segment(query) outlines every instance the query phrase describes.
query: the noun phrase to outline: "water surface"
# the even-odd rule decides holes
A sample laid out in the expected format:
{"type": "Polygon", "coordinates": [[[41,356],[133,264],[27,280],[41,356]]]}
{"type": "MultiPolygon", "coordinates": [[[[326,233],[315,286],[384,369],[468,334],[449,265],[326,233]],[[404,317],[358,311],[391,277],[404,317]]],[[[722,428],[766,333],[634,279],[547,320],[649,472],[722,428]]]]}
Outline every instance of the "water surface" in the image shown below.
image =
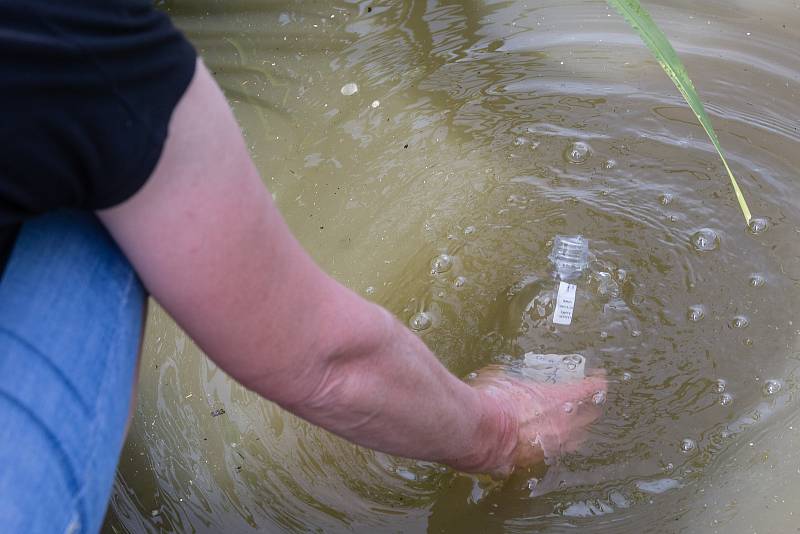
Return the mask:
{"type": "Polygon", "coordinates": [[[429,463],[400,459],[361,449],[301,421],[235,384],[204,357],[158,307],[150,315],[137,413],[123,456],[106,529],[111,532],[567,532],[776,532],[796,528],[792,504],[800,500],[796,411],[800,293],[799,73],[800,7],[796,2],[646,2],[686,63],[754,213],[767,224],[758,234],[747,230],[717,155],[680,96],[629,27],[601,1],[329,2],[181,0],[165,6],[203,55],[235,109],[256,162],[294,233],[329,273],[415,327],[448,368],[461,377],[490,363],[516,362],[526,351],[583,353],[589,366],[604,368],[612,381],[604,415],[582,449],[545,473],[525,473],[497,486],[429,463]],[[549,319],[554,302],[547,253],[556,234],[583,234],[596,260],[580,282],[574,323],[555,327],[549,319]]]}

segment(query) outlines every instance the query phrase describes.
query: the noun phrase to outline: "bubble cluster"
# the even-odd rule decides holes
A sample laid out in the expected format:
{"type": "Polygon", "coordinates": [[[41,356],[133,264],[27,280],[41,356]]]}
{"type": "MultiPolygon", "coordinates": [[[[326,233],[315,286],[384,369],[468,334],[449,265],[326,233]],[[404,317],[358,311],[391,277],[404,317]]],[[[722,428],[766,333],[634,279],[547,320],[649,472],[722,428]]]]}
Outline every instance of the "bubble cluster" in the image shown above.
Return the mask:
{"type": "Polygon", "coordinates": [[[697,445],[693,439],[689,438],[685,438],[681,441],[680,448],[683,453],[691,453],[696,449],[697,445]]]}
{"type": "Polygon", "coordinates": [[[702,320],[705,316],[705,309],[703,305],[697,304],[689,306],[687,313],[687,319],[692,322],[698,322],[702,320]]]}
{"type": "Polygon", "coordinates": [[[751,234],[755,235],[759,235],[765,232],[769,229],[769,223],[768,219],[764,218],[756,217],[758,218],[752,218],[748,223],[748,230],[751,234]]]}
{"type": "Polygon", "coordinates": [[[719,237],[715,231],[711,229],[705,228],[694,233],[691,237],[691,243],[694,249],[699,252],[706,252],[715,250],[719,247],[720,241],[719,237]]]}
{"type": "Polygon", "coordinates": [[[434,258],[431,262],[431,274],[439,274],[444,273],[448,271],[452,268],[453,262],[452,257],[446,254],[442,254],[434,258]]]}
{"type": "Polygon", "coordinates": [[[415,331],[422,331],[427,329],[431,327],[433,322],[431,317],[428,313],[424,312],[419,312],[413,316],[409,322],[411,329],[415,331]]]}
{"type": "Polygon", "coordinates": [[[748,327],[750,323],[748,317],[741,315],[737,315],[732,319],[730,324],[731,328],[738,329],[743,329],[748,327]]]}
{"type": "Polygon", "coordinates": [[[574,355],[568,355],[563,358],[563,362],[568,370],[575,370],[581,364],[581,360],[580,356],[574,355]]]}
{"type": "Polygon", "coordinates": [[[591,154],[591,148],[586,142],[578,141],[571,144],[567,149],[564,154],[565,159],[570,163],[577,164],[582,164],[586,162],[591,154]]]}
{"type": "Polygon", "coordinates": [[[733,401],[733,395],[727,392],[725,392],[719,395],[719,402],[721,406],[726,406],[730,405],[733,401]]]}
{"type": "Polygon", "coordinates": [[[766,280],[765,276],[759,273],[754,273],[750,275],[749,282],[749,286],[756,288],[762,287],[766,284],[766,280]]]}
{"type": "Polygon", "coordinates": [[[781,381],[774,379],[769,379],[763,384],[762,391],[765,396],[771,396],[776,394],[782,389],[782,385],[781,381]]]}

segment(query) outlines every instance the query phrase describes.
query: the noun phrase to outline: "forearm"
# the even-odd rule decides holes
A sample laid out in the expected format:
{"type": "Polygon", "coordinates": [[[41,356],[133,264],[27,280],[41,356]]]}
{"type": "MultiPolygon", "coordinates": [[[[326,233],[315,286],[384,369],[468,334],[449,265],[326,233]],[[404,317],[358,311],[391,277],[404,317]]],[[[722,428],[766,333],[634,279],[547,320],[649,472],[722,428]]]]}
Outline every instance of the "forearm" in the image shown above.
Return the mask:
{"type": "Polygon", "coordinates": [[[323,358],[306,396],[285,407],[308,420],[361,445],[399,455],[439,461],[470,471],[482,470],[500,458],[508,458],[516,441],[516,419],[503,411],[509,408],[460,381],[445,369],[423,342],[383,309],[365,302],[354,295],[346,295],[339,305],[349,307],[348,318],[351,322],[336,353],[323,358]]]}
{"type": "Polygon", "coordinates": [[[291,235],[248,156],[238,128],[223,98],[201,63],[195,78],[175,111],[160,162],[145,186],[127,202],[98,214],[127,255],[150,292],[218,365],[246,386],[315,423],[356,442],[396,454],[445,461],[463,469],[479,470],[491,455],[501,455],[514,430],[500,405],[451,376],[419,339],[378,308],[341,286],[320,270],[291,235]]]}

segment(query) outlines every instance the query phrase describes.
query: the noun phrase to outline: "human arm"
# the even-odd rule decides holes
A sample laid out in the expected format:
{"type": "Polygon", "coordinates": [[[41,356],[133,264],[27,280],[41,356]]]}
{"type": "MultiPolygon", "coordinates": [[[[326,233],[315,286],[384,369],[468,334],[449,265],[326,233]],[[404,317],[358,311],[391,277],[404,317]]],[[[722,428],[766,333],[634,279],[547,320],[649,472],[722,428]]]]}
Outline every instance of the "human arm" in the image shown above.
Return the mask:
{"type": "MultiPolygon", "coordinates": [[[[383,309],[362,299],[322,272],[293,238],[251,162],[238,127],[222,95],[205,68],[199,63],[196,76],[173,114],[169,136],[156,170],[141,190],[123,204],[97,213],[136,269],[149,291],[211,359],[240,383],[298,415],[359,444],[400,455],[440,461],[468,471],[505,471],[518,461],[523,419],[521,404],[498,388],[470,388],[447,371],[422,342],[383,309]]],[[[574,395],[586,395],[579,387],[574,395]]]]}

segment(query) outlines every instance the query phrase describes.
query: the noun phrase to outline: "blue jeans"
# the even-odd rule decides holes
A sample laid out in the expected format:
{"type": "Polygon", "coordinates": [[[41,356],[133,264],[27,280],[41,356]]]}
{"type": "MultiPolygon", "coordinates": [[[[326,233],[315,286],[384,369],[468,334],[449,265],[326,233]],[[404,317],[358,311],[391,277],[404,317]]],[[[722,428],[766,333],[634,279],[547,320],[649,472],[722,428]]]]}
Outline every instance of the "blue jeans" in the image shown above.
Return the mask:
{"type": "Polygon", "coordinates": [[[123,441],[131,403],[144,317],[146,293],[128,262],[93,214],[65,211],[42,216],[24,223],[0,283],[0,533],[98,533],[105,513],[123,441]]]}

